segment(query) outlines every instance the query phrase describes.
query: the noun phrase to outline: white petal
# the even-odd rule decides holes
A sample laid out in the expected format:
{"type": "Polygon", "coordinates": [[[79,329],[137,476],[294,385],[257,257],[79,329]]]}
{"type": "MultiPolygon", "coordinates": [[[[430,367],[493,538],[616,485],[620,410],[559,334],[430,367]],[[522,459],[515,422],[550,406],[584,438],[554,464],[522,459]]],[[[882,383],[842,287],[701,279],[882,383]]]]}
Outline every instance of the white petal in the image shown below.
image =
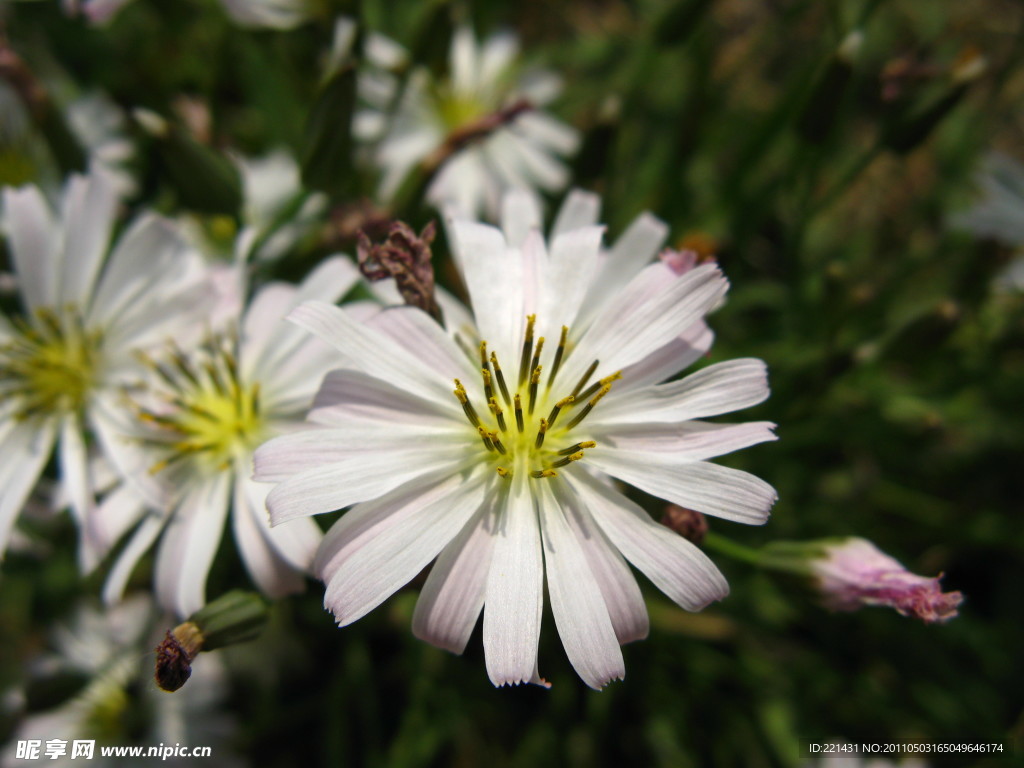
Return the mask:
{"type": "Polygon", "coordinates": [[[666,270],[663,265],[654,264],[643,271],[603,308],[591,327],[587,330],[565,367],[564,381],[576,381],[594,359],[599,359],[601,364],[595,375],[599,377],[613,373],[641,360],[677,337],[679,333],[697,322],[726,292],[728,284],[715,265],[699,267],[665,284],[663,276],[666,270]]]}
{"type": "MultiPolygon", "coordinates": [[[[520,114],[515,123],[518,131],[535,143],[560,155],[570,155],[578,149],[581,141],[579,132],[574,128],[544,112],[535,110],[520,114]]],[[[592,224],[597,222],[595,211],[595,218],[587,223],[592,224]]],[[[556,229],[553,234],[558,234],[560,230],[556,229]]]]}
{"type": "Polygon", "coordinates": [[[725,597],[728,593],[727,582],[715,565],[693,544],[668,528],[657,523],[642,509],[617,491],[584,472],[563,475],[610,540],[629,561],[649,578],[658,588],[679,605],[688,610],[700,610],[711,602],[725,597]]]}
{"type": "Polygon", "coordinates": [[[108,493],[96,507],[87,523],[91,535],[97,543],[99,557],[104,557],[129,529],[139,521],[146,511],[146,505],[143,498],[134,487],[126,483],[121,483],[118,487],[108,493]]]}
{"type": "Polygon", "coordinates": [[[107,606],[121,601],[125,587],[139,560],[147,552],[163,529],[167,517],[151,513],[143,519],[117,557],[110,571],[103,587],[102,598],[107,606]]]}
{"type": "Polygon", "coordinates": [[[4,554],[14,522],[42,472],[51,453],[56,434],[56,428],[52,422],[47,421],[41,426],[31,424],[19,424],[11,428],[0,443],[0,454],[4,457],[0,467],[0,559],[4,554]]]}
{"type": "Polygon", "coordinates": [[[536,196],[526,190],[517,189],[508,192],[504,197],[502,203],[501,225],[508,245],[512,247],[520,247],[530,230],[539,230],[542,224],[540,208],[536,196]]]}
{"type": "Polygon", "coordinates": [[[345,558],[337,562],[337,568],[333,573],[325,572],[327,582],[324,603],[334,614],[339,626],[344,626],[362,617],[413,578],[455,537],[484,502],[490,484],[494,482],[491,475],[480,472],[475,478],[455,477],[456,482],[449,485],[449,493],[432,504],[421,506],[413,511],[402,525],[379,527],[345,558]]]}
{"type": "Polygon", "coordinates": [[[53,304],[55,296],[54,280],[59,271],[59,258],[57,254],[59,231],[49,206],[37,187],[24,187],[16,190],[8,189],[3,190],[3,212],[14,269],[25,305],[29,309],[53,304]]]}
{"type": "Polygon", "coordinates": [[[277,556],[297,571],[309,572],[323,536],[318,525],[312,519],[301,519],[271,528],[269,513],[266,507],[266,497],[272,488],[269,484],[255,482],[247,477],[251,469],[238,466],[236,482],[243,490],[247,504],[263,536],[277,556]]]}
{"type": "Polygon", "coordinates": [[[80,309],[86,306],[107,248],[117,202],[115,188],[102,174],[94,174],[89,177],[73,176],[67,185],[64,201],[64,241],[63,274],[59,276],[61,302],[76,304],[80,309]]]}
{"type": "Polygon", "coordinates": [[[478,365],[471,362],[435,320],[422,310],[414,307],[401,306],[387,308],[375,315],[366,322],[367,326],[380,332],[405,349],[410,356],[418,359],[433,371],[449,381],[458,378],[465,380],[479,377],[478,365]]]}
{"type": "Polygon", "coordinates": [[[95,539],[90,523],[95,507],[95,498],[83,434],[77,422],[77,417],[70,416],[63,419],[58,450],[62,486],[66,493],[70,509],[79,529],[78,559],[80,568],[83,573],[89,573],[95,568],[101,555],[102,543],[95,539]]]}
{"type": "Polygon", "coordinates": [[[455,221],[450,224],[453,246],[458,252],[465,284],[470,297],[480,335],[498,355],[500,360],[510,359],[519,353],[517,347],[521,342],[522,322],[525,315],[521,290],[522,270],[520,252],[507,249],[501,232],[495,228],[470,222],[455,221]]]}
{"type": "Polygon", "coordinates": [[[648,213],[643,213],[634,220],[627,229],[617,240],[604,261],[603,266],[595,281],[591,294],[587,298],[587,306],[596,308],[601,306],[635,277],[653,258],[668,236],[668,228],[665,223],[648,213]]]}
{"type": "Polygon", "coordinates": [[[680,423],[655,423],[619,425],[605,431],[604,425],[593,424],[591,433],[606,461],[622,458],[641,462],[647,460],[650,454],[670,455],[674,461],[699,461],[719,456],[764,442],[778,439],[773,432],[775,424],[768,422],[752,422],[736,424],[722,424],[697,421],[687,421],[680,423]]]}
{"type": "Polygon", "coordinates": [[[777,495],[772,487],[759,478],[749,473],[703,461],[691,462],[684,458],[660,453],[635,451],[628,454],[596,450],[586,456],[593,467],[658,497],[681,506],[725,519],[748,524],[760,525],[766,522],[777,495]]]}
{"type": "Polygon", "coordinates": [[[464,25],[457,28],[452,39],[450,55],[450,74],[451,86],[454,92],[460,94],[472,94],[477,87],[479,65],[477,51],[477,46],[472,29],[464,25]]]}
{"type": "MultiPolygon", "coordinates": [[[[465,445],[428,451],[424,446],[413,444],[402,448],[354,455],[329,465],[301,472],[278,484],[268,495],[267,503],[273,525],[295,518],[341,509],[350,505],[376,498],[419,476],[447,468],[456,473],[465,459],[465,445]]],[[[257,451],[257,468],[261,464],[257,451]]]]}
{"type": "Polygon", "coordinates": [[[601,202],[598,195],[573,188],[568,194],[558,213],[553,226],[551,236],[553,240],[562,234],[579,228],[596,225],[599,219],[601,202]]]}
{"type": "Polygon", "coordinates": [[[210,568],[221,538],[228,508],[231,476],[228,471],[221,471],[207,481],[195,484],[185,495],[168,524],[160,545],[156,567],[156,591],[159,602],[166,610],[173,611],[180,617],[187,617],[205,604],[205,587],[210,568]]]}
{"type": "Polygon", "coordinates": [[[258,518],[267,516],[261,504],[258,509],[252,504],[242,482],[236,482],[234,492],[234,507],[232,513],[232,525],[235,539],[247,572],[263,593],[272,598],[277,598],[302,591],[305,585],[302,575],[279,558],[263,534],[262,527],[269,527],[269,523],[262,523],[258,518]]]}
{"type": "Polygon", "coordinates": [[[347,369],[332,371],[325,376],[314,401],[311,419],[320,423],[342,426],[339,421],[354,418],[378,421],[388,425],[399,424],[408,424],[418,427],[439,427],[450,425],[454,414],[447,408],[439,408],[434,401],[422,399],[379,379],[358,371],[347,369]],[[337,407],[338,419],[332,418],[331,413],[337,407]]]}
{"type": "Polygon", "coordinates": [[[573,667],[588,686],[599,690],[612,679],[621,679],[625,673],[623,659],[601,591],[590,570],[586,557],[565,518],[563,510],[547,486],[542,484],[540,492],[540,515],[547,583],[553,616],[568,657],[573,667]]]}
{"type": "Polygon", "coordinates": [[[610,542],[587,510],[568,494],[562,494],[566,498],[561,498],[568,522],[585,555],[592,575],[596,580],[603,596],[618,642],[624,644],[647,637],[649,629],[649,620],[642,593],[632,572],[619,552],[610,542]]]}
{"type": "Polygon", "coordinates": [[[454,397],[450,394],[451,382],[408,353],[404,348],[383,334],[353,320],[340,308],[322,302],[310,301],[293,310],[288,317],[290,321],[316,335],[341,352],[354,367],[427,399],[454,403],[454,397]]]}
{"type": "Polygon", "coordinates": [[[535,680],[543,598],[543,565],[537,511],[528,484],[532,480],[516,475],[505,497],[495,501],[499,511],[494,534],[496,538],[487,582],[483,626],[483,639],[488,675],[496,686],[529,682],[535,680]]]}
{"type": "Polygon", "coordinates": [[[172,492],[164,479],[149,472],[154,460],[139,442],[131,437],[134,430],[130,413],[122,407],[117,395],[103,393],[95,399],[89,413],[90,425],[104,456],[115,468],[118,475],[139,492],[148,504],[160,508],[165,506],[172,492]]]}
{"type": "Polygon", "coordinates": [[[487,580],[494,540],[490,527],[493,523],[493,513],[484,509],[444,549],[433,566],[416,604],[412,624],[413,634],[420,639],[457,654],[464,651],[484,604],[487,580]]]}
{"type": "Polygon", "coordinates": [[[665,381],[691,365],[707,353],[711,347],[714,339],[714,334],[704,321],[699,321],[688,328],[679,336],[635,363],[622,370],[622,380],[614,386],[617,392],[636,389],[665,381]]]}
{"type": "Polygon", "coordinates": [[[769,395],[766,365],[760,360],[747,358],[726,361],[708,366],[680,380],[633,392],[629,396],[609,401],[600,413],[602,423],[634,423],[664,421],[676,422],[682,420],[709,417],[749,407],[764,401],[769,395]]]}
{"type": "Polygon", "coordinates": [[[184,277],[186,265],[183,255],[183,241],[172,223],[155,215],[146,215],[136,220],[120,238],[107,261],[90,306],[87,321],[88,326],[116,325],[124,321],[123,315],[129,307],[165,292],[165,288],[184,277]]]}
{"type": "Polygon", "coordinates": [[[543,300],[539,310],[541,320],[546,324],[545,332],[553,339],[557,339],[562,325],[572,327],[592,281],[604,231],[603,227],[594,226],[576,229],[556,236],[552,240],[549,270],[542,276],[543,300]]]}
{"type": "Polygon", "coordinates": [[[518,42],[516,36],[510,33],[498,33],[488,38],[481,48],[478,75],[480,84],[485,86],[499,80],[512,64],[518,52],[518,42]]]}

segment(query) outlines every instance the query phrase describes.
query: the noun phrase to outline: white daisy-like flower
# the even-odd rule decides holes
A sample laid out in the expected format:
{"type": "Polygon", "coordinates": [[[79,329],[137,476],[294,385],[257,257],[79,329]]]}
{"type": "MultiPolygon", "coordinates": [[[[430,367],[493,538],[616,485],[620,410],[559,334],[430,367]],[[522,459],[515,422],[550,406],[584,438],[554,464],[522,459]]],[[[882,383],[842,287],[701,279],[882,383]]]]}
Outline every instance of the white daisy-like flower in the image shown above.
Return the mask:
{"type": "Polygon", "coordinates": [[[339,256],[326,261],[299,286],[273,282],[257,292],[242,315],[235,318],[236,333],[217,333],[200,349],[187,352],[173,347],[149,359],[155,375],[148,391],[136,397],[138,421],[132,437],[146,446],[145,466],[138,469],[166,488],[163,511],[155,511],[128,476],[128,482],[107,496],[96,517],[104,521],[107,545],[137,523],[137,527],[115,561],[104,589],[105,600],[116,601],[141,556],[161,537],[155,569],[155,588],[161,606],[184,617],[205,605],[205,585],[229,512],[235,539],[249,575],[264,593],[274,598],[300,590],[322,535],[310,518],[271,529],[264,501],[270,486],[252,481],[252,451],[265,439],[299,427],[323,375],[333,364],[323,343],[281,320],[291,309],[308,300],[335,302],[360,278],[352,262],[339,256]]]}
{"type": "MultiPolygon", "coordinates": [[[[517,41],[512,34],[497,34],[479,46],[470,28],[461,26],[453,35],[448,78],[438,82],[422,67],[411,74],[391,113],[398,83],[382,69],[363,73],[359,82],[360,94],[370,108],[356,115],[355,132],[360,139],[373,143],[373,160],[384,171],[379,193],[383,201],[391,200],[411,171],[449,143],[451,155],[442,163],[427,191],[427,200],[438,207],[454,205],[462,215],[473,219],[485,212],[490,219],[497,217],[503,192],[511,188],[552,191],[565,188],[570,175],[561,158],[576,152],[580,138],[574,129],[540,110],[557,96],[561,84],[552,73],[537,71],[518,77],[516,73],[517,41]]],[[[382,43],[378,35],[368,37],[368,59],[385,64],[396,59],[392,46],[382,43]]]]}
{"type": "Polygon", "coordinates": [[[505,207],[504,231],[476,223],[454,222],[449,229],[473,310],[446,305],[447,331],[418,308],[389,308],[360,325],[343,309],[312,301],[296,309],[289,318],[341,351],[342,367],[327,374],[310,415],[311,429],[271,440],[256,452],[256,479],[279,483],[266,499],[275,524],[351,506],[327,534],[314,566],[327,585],[325,603],[342,626],[361,618],[436,559],[417,604],[412,625],[416,636],[457,653],[463,650],[482,609],[486,668],[495,685],[538,682],[537,657],[545,580],[557,628],[570,661],[586,683],[596,689],[625,673],[619,644],[647,636],[647,610],[627,560],[684,609],[697,610],[728,593],[725,577],[695,545],[656,522],[608,479],[613,477],[673,503],[738,522],[764,523],[776,492],[758,477],[707,460],[773,438],[772,423],[716,424],[701,419],[757,404],[768,395],[765,365],[752,358],[716,363],[678,381],[662,383],[703,355],[711,338],[701,318],[722,299],[728,285],[715,265],[692,266],[673,256],[650,263],[665,235],[664,225],[645,215],[605,254],[595,198],[576,193],[559,216],[549,243],[540,235],[536,209],[525,195],[512,196],[505,207]]]}
{"type": "Polygon", "coordinates": [[[106,177],[72,177],[64,191],[59,211],[54,211],[36,187],[3,190],[5,230],[25,314],[9,318],[0,315],[0,432],[0,554],[4,549],[15,519],[57,445],[61,490],[81,528],[80,562],[86,569],[95,564],[95,546],[84,524],[94,504],[94,486],[87,459],[85,431],[91,430],[114,465],[121,468],[131,459],[116,438],[122,388],[136,383],[145,370],[136,355],[173,335],[186,339],[207,293],[191,276],[190,258],[174,227],[155,215],[144,215],[131,224],[107,256],[116,203],[114,191],[106,177]]]}

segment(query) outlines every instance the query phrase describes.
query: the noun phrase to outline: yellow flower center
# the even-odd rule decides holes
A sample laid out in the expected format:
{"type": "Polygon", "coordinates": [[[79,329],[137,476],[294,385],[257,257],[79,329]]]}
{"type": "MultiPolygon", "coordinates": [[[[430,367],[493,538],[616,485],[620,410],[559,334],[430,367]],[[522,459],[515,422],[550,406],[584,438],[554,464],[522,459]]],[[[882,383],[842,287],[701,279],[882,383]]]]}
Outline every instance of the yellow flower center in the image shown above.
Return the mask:
{"type": "Polygon", "coordinates": [[[138,414],[142,420],[155,426],[157,430],[149,442],[166,450],[167,455],[149,469],[154,474],[177,462],[190,458],[208,469],[223,469],[230,465],[233,459],[254,449],[265,436],[265,420],[260,407],[259,384],[245,384],[240,377],[234,355],[219,342],[213,342],[209,357],[197,365],[175,348],[166,362],[147,361],[167,389],[159,393],[168,406],[167,410],[139,409],[138,414]]]}
{"type": "Polygon", "coordinates": [[[457,93],[449,86],[442,86],[437,89],[434,96],[437,112],[446,131],[450,132],[469,124],[473,123],[494,111],[495,106],[477,94],[457,93]]]}
{"type": "Polygon", "coordinates": [[[584,458],[584,452],[598,446],[577,428],[622,375],[618,373],[595,381],[590,381],[599,363],[595,359],[569,393],[557,393],[552,387],[565,356],[568,328],[563,326],[549,375],[545,376],[540,362],[545,340],[542,336],[534,342],[535,315],[529,315],[519,366],[518,383],[512,392],[495,353],[487,354],[486,340],[479,347],[482,383],[488,411],[477,410],[462,383],[456,379],[454,392],[485,451],[484,460],[494,463],[497,474],[505,478],[524,472],[537,479],[557,476],[557,469],[584,458]]]}
{"type": "Polygon", "coordinates": [[[15,418],[22,420],[36,416],[79,411],[83,408],[96,381],[102,337],[98,331],[89,331],[84,328],[81,316],[74,307],[68,306],[59,314],[51,308],[36,309],[37,323],[31,324],[19,318],[13,320],[17,334],[0,348],[0,391],[6,397],[18,401],[15,418]]]}

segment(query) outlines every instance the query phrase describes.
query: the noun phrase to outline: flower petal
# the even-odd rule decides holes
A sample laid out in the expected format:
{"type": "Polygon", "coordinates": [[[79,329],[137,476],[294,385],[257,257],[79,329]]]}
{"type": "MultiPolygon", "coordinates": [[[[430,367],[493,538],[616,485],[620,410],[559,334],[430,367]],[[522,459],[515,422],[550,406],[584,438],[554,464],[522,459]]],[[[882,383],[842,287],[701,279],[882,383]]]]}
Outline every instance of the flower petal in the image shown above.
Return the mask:
{"type": "Polygon", "coordinates": [[[197,483],[188,490],[173,514],[163,535],[157,559],[155,576],[157,597],[163,607],[181,617],[189,616],[205,604],[205,586],[213,559],[221,539],[226,515],[228,511],[231,474],[222,470],[205,482],[197,483]]]}
{"type": "Polygon", "coordinates": [[[531,230],[539,230],[542,223],[541,211],[535,195],[523,189],[514,189],[505,194],[502,201],[501,225],[508,245],[512,247],[520,247],[531,230]]]}
{"type": "Polygon", "coordinates": [[[719,424],[697,421],[688,421],[680,423],[654,423],[616,426],[606,432],[595,423],[592,427],[592,437],[599,444],[601,453],[608,460],[621,458],[629,460],[645,461],[650,453],[668,455],[681,461],[700,461],[729,453],[760,443],[777,439],[773,432],[775,424],[768,422],[752,422],[737,424],[719,424]]]}
{"type": "Polygon", "coordinates": [[[495,538],[488,525],[489,511],[484,509],[444,548],[433,566],[417,601],[413,616],[412,631],[416,637],[457,654],[463,653],[484,605],[487,577],[495,538]]]}
{"type": "Polygon", "coordinates": [[[601,201],[598,195],[577,189],[572,189],[565,198],[553,224],[551,236],[552,242],[560,235],[579,228],[596,225],[600,214],[601,201]]]}
{"type": "Polygon", "coordinates": [[[761,360],[745,358],[726,361],[708,366],[680,380],[630,393],[628,397],[610,398],[600,412],[601,422],[626,424],[663,421],[672,422],[718,415],[749,407],[764,401],[769,395],[766,366],[761,360]]]}
{"type": "Polygon", "coordinates": [[[588,509],[614,546],[664,593],[683,608],[694,611],[701,609],[711,602],[725,597],[728,593],[728,585],[721,573],[710,559],[693,544],[668,528],[657,523],[641,508],[614,489],[584,472],[563,474],[573,490],[578,494],[581,504],[588,509]]]}
{"type": "Polygon", "coordinates": [[[488,675],[496,686],[531,682],[535,680],[543,598],[543,564],[539,528],[533,495],[528,486],[530,479],[516,475],[498,503],[494,550],[487,580],[483,627],[483,639],[488,675]]]}
{"type": "Polygon", "coordinates": [[[541,486],[539,497],[540,516],[548,590],[553,616],[568,657],[573,667],[588,686],[599,690],[612,679],[621,679],[625,674],[623,658],[601,591],[590,570],[586,557],[565,518],[565,512],[546,484],[541,486]]]}
{"type": "Polygon", "coordinates": [[[146,516],[135,530],[127,543],[117,556],[104,584],[102,595],[103,603],[109,606],[119,602],[123,599],[124,590],[139,560],[150,548],[163,529],[168,517],[153,513],[146,516]]]}
{"type": "Polygon", "coordinates": [[[305,585],[302,575],[279,557],[264,534],[264,527],[269,531],[269,522],[263,522],[267,515],[262,503],[257,508],[242,482],[238,481],[234,489],[234,505],[231,517],[234,536],[247,572],[262,592],[272,598],[277,598],[302,591],[305,585]]]}
{"type": "Polygon", "coordinates": [[[637,451],[619,454],[596,450],[587,455],[588,463],[595,468],[656,496],[683,507],[737,522],[760,525],[767,521],[771,507],[777,499],[776,491],[761,479],[749,473],[703,461],[692,462],[687,459],[661,453],[637,451]]]}
{"type": "Polygon", "coordinates": [[[72,176],[65,190],[63,218],[64,230],[62,273],[58,278],[61,282],[59,294],[63,303],[70,303],[82,308],[86,306],[107,248],[117,203],[117,197],[113,185],[101,174],[94,174],[88,177],[72,176]]]}
{"type": "Polygon", "coordinates": [[[16,423],[0,438],[0,453],[4,458],[0,466],[0,559],[4,553],[15,521],[50,457],[56,435],[55,425],[48,420],[41,425],[16,423]]]}
{"type": "Polygon", "coordinates": [[[622,369],[622,381],[617,383],[614,392],[619,393],[663,382],[691,365],[707,353],[711,347],[714,339],[714,334],[704,321],[698,321],[669,343],[651,353],[639,361],[622,369]]]}
{"type": "Polygon", "coordinates": [[[39,189],[31,185],[17,189],[3,189],[4,224],[8,235],[10,252],[22,297],[27,309],[53,304],[56,291],[52,281],[59,272],[59,265],[57,253],[59,230],[53,214],[39,189]]]}
{"type": "Polygon", "coordinates": [[[385,308],[364,323],[383,334],[406,350],[409,355],[420,360],[437,374],[450,381],[456,378],[471,380],[479,377],[478,364],[473,364],[437,322],[421,309],[407,306],[385,308]]]}
{"type": "Polygon", "coordinates": [[[338,561],[334,573],[324,572],[327,582],[324,603],[334,614],[339,626],[344,626],[362,617],[418,574],[463,528],[484,502],[492,476],[478,472],[475,477],[456,476],[447,484],[448,492],[432,504],[421,505],[409,514],[403,525],[378,528],[375,535],[369,536],[345,558],[338,561]]]}

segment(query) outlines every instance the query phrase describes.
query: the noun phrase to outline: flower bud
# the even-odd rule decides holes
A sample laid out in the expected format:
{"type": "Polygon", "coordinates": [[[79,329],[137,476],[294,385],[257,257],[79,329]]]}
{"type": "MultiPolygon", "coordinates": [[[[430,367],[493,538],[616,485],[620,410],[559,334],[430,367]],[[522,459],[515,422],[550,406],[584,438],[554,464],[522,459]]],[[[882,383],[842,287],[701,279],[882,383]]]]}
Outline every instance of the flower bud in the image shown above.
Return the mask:
{"type": "Polygon", "coordinates": [[[675,531],[688,540],[695,544],[700,545],[704,540],[708,532],[708,522],[702,513],[673,504],[667,504],[660,523],[675,531]]]}
{"type": "Polygon", "coordinates": [[[433,293],[435,286],[431,246],[436,233],[434,222],[428,223],[419,235],[403,222],[393,222],[384,243],[374,245],[363,231],[358,232],[357,247],[359,269],[368,280],[375,281],[394,277],[396,285],[406,304],[420,308],[437,318],[441,314],[433,293]]]}

